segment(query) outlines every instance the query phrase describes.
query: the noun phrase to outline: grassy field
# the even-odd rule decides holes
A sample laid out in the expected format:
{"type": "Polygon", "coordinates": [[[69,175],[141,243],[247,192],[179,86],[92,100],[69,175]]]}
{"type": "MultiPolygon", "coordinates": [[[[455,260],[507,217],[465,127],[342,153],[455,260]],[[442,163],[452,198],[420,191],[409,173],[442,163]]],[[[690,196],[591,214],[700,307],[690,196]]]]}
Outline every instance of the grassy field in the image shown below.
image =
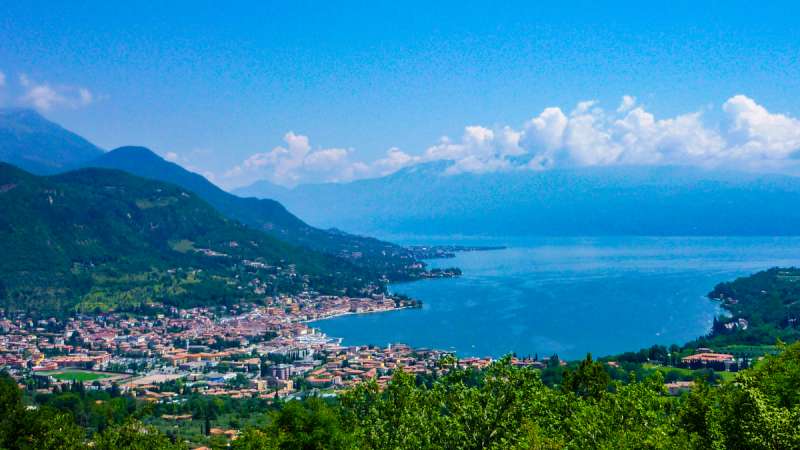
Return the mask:
{"type": "Polygon", "coordinates": [[[82,371],[65,371],[61,372],[50,374],[55,378],[62,381],[78,381],[83,382],[96,380],[110,377],[110,375],[99,373],[90,372],[82,371]]]}
{"type": "MultiPolygon", "coordinates": [[[[646,363],[642,366],[647,369],[660,370],[665,373],[668,372],[672,372],[680,374],[684,378],[692,379],[701,372],[686,368],[679,368],[649,363],[646,363]]],[[[714,371],[715,374],[725,381],[731,381],[736,378],[736,373],[723,371],[714,371]]]]}
{"type": "Polygon", "coordinates": [[[170,241],[170,245],[172,249],[181,253],[186,253],[194,250],[193,242],[189,240],[184,239],[177,241],[170,241]]]}

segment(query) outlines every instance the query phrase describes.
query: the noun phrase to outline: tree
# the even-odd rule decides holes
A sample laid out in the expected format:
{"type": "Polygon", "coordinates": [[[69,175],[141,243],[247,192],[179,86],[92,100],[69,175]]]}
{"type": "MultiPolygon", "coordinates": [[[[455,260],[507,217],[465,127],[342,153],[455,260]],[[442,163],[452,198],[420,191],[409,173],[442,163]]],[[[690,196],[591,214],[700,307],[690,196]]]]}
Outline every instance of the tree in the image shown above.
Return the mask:
{"type": "Polygon", "coordinates": [[[587,356],[574,371],[567,370],[563,375],[562,390],[575,393],[580,397],[598,399],[607,391],[610,381],[610,377],[602,363],[593,361],[590,353],[587,356]]]}
{"type": "Polygon", "coordinates": [[[82,447],[85,435],[83,430],[75,424],[71,416],[47,407],[42,407],[32,410],[27,410],[23,405],[21,392],[14,380],[5,374],[0,374],[0,430],[0,448],[15,449],[70,449],[82,447]]]}
{"type": "Polygon", "coordinates": [[[272,414],[268,425],[264,428],[253,428],[246,430],[235,442],[233,449],[266,449],[277,448],[290,450],[333,449],[353,448],[350,435],[342,430],[341,418],[338,409],[329,405],[323,400],[317,397],[310,397],[303,401],[294,400],[286,403],[280,410],[272,414]]]}
{"type": "Polygon", "coordinates": [[[160,450],[185,449],[183,445],[173,443],[167,436],[161,433],[153,427],[147,426],[136,420],[130,420],[122,424],[109,428],[96,437],[94,448],[98,450],[160,450]]]}
{"type": "Polygon", "coordinates": [[[705,380],[698,379],[691,392],[687,395],[679,412],[679,420],[684,430],[688,433],[691,440],[696,448],[702,448],[713,449],[722,448],[722,433],[715,408],[718,399],[716,394],[705,380]]]}
{"type": "Polygon", "coordinates": [[[758,388],[773,405],[790,408],[800,404],[800,367],[800,342],[789,346],[783,345],[781,354],[774,356],[768,356],[764,362],[748,372],[751,378],[742,377],[742,381],[746,381],[751,385],[758,386],[758,388]]]}
{"type": "Polygon", "coordinates": [[[279,449],[279,442],[273,437],[268,434],[264,431],[257,428],[249,428],[243,432],[241,436],[232,443],[231,448],[234,450],[266,450],[279,449]]]}

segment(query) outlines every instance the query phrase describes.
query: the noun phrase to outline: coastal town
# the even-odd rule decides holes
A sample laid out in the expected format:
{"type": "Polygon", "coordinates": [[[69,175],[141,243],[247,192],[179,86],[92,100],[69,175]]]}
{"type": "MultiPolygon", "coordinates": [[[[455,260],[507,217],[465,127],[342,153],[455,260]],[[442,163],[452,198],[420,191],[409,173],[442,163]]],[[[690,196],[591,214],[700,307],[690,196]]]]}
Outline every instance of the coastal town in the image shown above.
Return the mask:
{"type": "MultiPolygon", "coordinates": [[[[78,315],[62,321],[56,319],[34,320],[19,315],[0,319],[0,367],[9,371],[20,383],[45,390],[63,381],[80,381],[90,388],[107,388],[114,384],[123,392],[154,402],[173,395],[160,392],[160,384],[182,380],[195,391],[207,395],[225,395],[233,397],[290,398],[308,390],[332,393],[371,378],[385,386],[394,370],[429,375],[445,370],[438,361],[449,352],[426,349],[413,349],[406,345],[370,346],[343,346],[340,339],[328,336],[313,327],[314,321],[349,314],[365,314],[420,307],[420,302],[385,295],[357,298],[303,294],[272,299],[268,305],[241,304],[230,307],[181,309],[168,308],[151,316],[120,313],[78,315]]],[[[465,358],[458,362],[465,366],[481,368],[491,363],[491,358],[465,358]]]]}
{"type": "MultiPolygon", "coordinates": [[[[124,313],[77,315],[62,321],[56,319],[34,320],[21,315],[0,319],[0,366],[24,385],[45,390],[63,381],[79,381],[91,388],[117,387],[123,392],[154,402],[175,394],[161,392],[160,384],[181,380],[197,392],[207,395],[227,395],[235,398],[256,397],[265,399],[292,398],[310,390],[332,394],[365,380],[373,380],[384,386],[396,369],[424,376],[439,376],[448,369],[440,362],[446,355],[461,367],[485,368],[493,361],[488,357],[455,359],[453,353],[432,349],[412,348],[404,344],[348,346],[314,328],[314,321],[349,314],[381,313],[422,306],[415,300],[379,294],[364,299],[307,294],[270,299],[267,305],[242,304],[229,307],[180,309],[168,308],[152,315],[135,315],[124,313]]],[[[690,368],[711,367],[717,370],[736,370],[739,364],[732,356],[705,350],[684,359],[683,364],[690,368]]],[[[548,358],[512,359],[512,364],[542,368],[547,366],[548,358]]]]}
{"type": "MultiPolygon", "coordinates": [[[[376,294],[358,298],[307,293],[266,298],[262,304],[240,303],[228,306],[181,308],[152,303],[147,311],[79,313],[65,319],[35,319],[22,313],[6,314],[0,310],[0,372],[8,373],[31,398],[95,398],[101,403],[122,396],[146,409],[159,411],[149,420],[175,439],[182,439],[195,449],[226,447],[242,436],[242,423],[229,414],[226,420],[217,420],[196,398],[215,404],[261,404],[260,408],[280,408],[287,400],[337,396],[360,383],[374,382],[378,390],[385,390],[398,370],[412,375],[423,384],[444,376],[454,368],[473,369],[475,375],[495,362],[491,357],[459,357],[452,352],[435,349],[415,348],[405,344],[371,345],[345,345],[340,338],[329,336],[315,328],[315,321],[353,314],[389,313],[406,308],[422,308],[421,302],[401,295],[376,294]],[[75,393],[91,393],[100,397],[74,397],[75,393]]],[[[731,354],[718,353],[708,348],[697,348],[694,353],[671,363],[688,371],[736,372],[747,363],[731,354]]],[[[554,355],[545,358],[513,356],[507,359],[512,366],[537,369],[544,378],[547,371],[564,370],[568,364],[554,355]]],[[[694,382],[686,378],[664,380],[664,392],[676,397],[694,388],[694,382]]],[[[625,369],[622,360],[603,360],[609,371],[625,369]]]]}

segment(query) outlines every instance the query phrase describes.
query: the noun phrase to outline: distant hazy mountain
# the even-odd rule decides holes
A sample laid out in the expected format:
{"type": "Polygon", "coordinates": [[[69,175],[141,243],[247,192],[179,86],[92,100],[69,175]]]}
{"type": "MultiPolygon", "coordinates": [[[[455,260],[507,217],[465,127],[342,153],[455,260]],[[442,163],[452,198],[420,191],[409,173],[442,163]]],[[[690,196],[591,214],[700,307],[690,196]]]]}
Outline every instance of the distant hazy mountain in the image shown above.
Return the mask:
{"type": "Polygon", "coordinates": [[[138,177],[117,170],[85,169],[47,177],[36,176],[4,163],[0,165],[0,308],[65,314],[73,309],[133,307],[155,300],[177,305],[233,303],[245,299],[261,299],[249,281],[256,279],[268,283],[269,293],[301,291],[308,282],[312,289],[341,293],[350,288],[360,289],[371,282],[366,273],[340,259],[288,244],[226,218],[192,192],[174,185],[138,177]]]}
{"type": "Polygon", "coordinates": [[[7,162],[36,174],[50,174],[65,170],[95,158],[102,154],[102,150],[81,137],[44,118],[35,111],[27,109],[0,109],[0,161],[7,162]]]}
{"type": "Polygon", "coordinates": [[[267,195],[281,202],[314,225],[325,227],[334,226],[376,235],[410,234],[575,235],[781,235],[800,234],[800,178],[776,175],[762,175],[685,167],[597,167],[535,172],[525,171],[482,174],[442,175],[446,163],[435,163],[408,168],[386,177],[343,184],[302,185],[290,190],[263,182],[235,192],[250,195],[267,195]]]}
{"type": "Polygon", "coordinates": [[[343,258],[377,276],[386,276],[394,281],[417,277],[419,269],[413,266],[415,259],[412,253],[403,247],[371,238],[353,235],[336,230],[323,230],[310,226],[288,211],[275,200],[238,197],[222,190],[202,176],[188,171],[176,164],[166,161],[148,149],[141,147],[122,147],[104,154],[98,158],[85,164],[86,166],[118,169],[140,176],[167,182],[180,186],[195,193],[213,206],[223,214],[289,243],[343,258]]]}

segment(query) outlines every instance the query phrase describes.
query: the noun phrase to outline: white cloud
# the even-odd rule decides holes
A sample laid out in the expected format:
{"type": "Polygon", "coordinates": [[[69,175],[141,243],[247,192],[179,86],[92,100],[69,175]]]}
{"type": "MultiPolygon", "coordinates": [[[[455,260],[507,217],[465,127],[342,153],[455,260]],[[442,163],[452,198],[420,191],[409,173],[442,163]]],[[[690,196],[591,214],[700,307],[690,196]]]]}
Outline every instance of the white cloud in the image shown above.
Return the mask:
{"type": "Polygon", "coordinates": [[[373,162],[371,166],[375,176],[384,176],[395,172],[401,169],[415,164],[420,162],[421,158],[417,156],[413,156],[406,153],[397,148],[391,148],[386,152],[386,156],[373,162]]]}
{"type": "Polygon", "coordinates": [[[726,143],[716,131],[705,127],[700,113],[690,113],[667,119],[657,120],[654,115],[637,106],[624,116],[613,123],[613,139],[620,146],[621,152],[618,162],[632,164],[655,164],[662,163],[685,164],[703,164],[717,159],[726,143]]]}
{"type": "Polygon", "coordinates": [[[542,113],[525,124],[522,142],[527,147],[538,147],[547,150],[552,150],[562,146],[564,132],[569,119],[563,113],[560,108],[554,107],[543,109],[542,113]]]}
{"type": "Polygon", "coordinates": [[[771,113],[751,99],[743,95],[736,95],[725,102],[722,108],[729,122],[728,141],[731,146],[729,150],[733,157],[740,159],[747,159],[758,158],[771,160],[787,158],[800,149],[800,120],[783,115],[771,113]]]}
{"type": "Polygon", "coordinates": [[[47,84],[36,85],[29,81],[25,75],[20,75],[20,85],[24,87],[26,91],[21,99],[25,103],[30,105],[40,110],[46,111],[51,109],[54,105],[64,103],[66,100],[47,84]]]}
{"type": "Polygon", "coordinates": [[[23,93],[19,99],[22,104],[33,107],[41,111],[48,111],[57,107],[63,107],[75,109],[89,105],[95,101],[95,96],[90,90],[84,87],[79,87],[63,85],[55,86],[45,82],[40,83],[31,79],[25,74],[19,74],[19,84],[23,89],[23,93]]]}
{"type": "Polygon", "coordinates": [[[619,113],[623,113],[628,111],[634,107],[636,103],[636,98],[632,96],[628,95],[624,95],[616,111],[619,113]]]}
{"type": "Polygon", "coordinates": [[[164,158],[165,159],[172,162],[176,162],[180,160],[181,159],[179,155],[177,153],[173,152],[169,152],[165,153],[164,158]]]}
{"type": "Polygon", "coordinates": [[[611,131],[605,125],[601,111],[589,112],[588,108],[580,104],[571,115],[564,134],[565,162],[569,164],[582,165],[603,165],[610,164],[619,157],[622,151],[618,142],[612,139],[611,131]]]}
{"type": "Polygon", "coordinates": [[[521,141],[526,152],[531,155],[529,167],[539,169],[562,166],[581,166],[623,164],[673,164],[710,166],[717,165],[733,165],[745,168],[757,168],[766,160],[785,160],[800,151],[800,121],[780,114],[772,114],[753,100],[743,95],[738,95],[725,102],[722,109],[726,116],[726,122],[717,127],[705,125],[702,112],[693,112],[659,120],[651,113],[636,104],[635,97],[625,96],[614,114],[610,114],[598,107],[595,102],[580,102],[567,117],[558,107],[546,108],[541,114],[525,124],[521,141]]]}
{"type": "Polygon", "coordinates": [[[584,115],[589,112],[591,108],[597,104],[597,100],[585,100],[587,101],[582,101],[577,104],[575,108],[571,113],[571,116],[577,116],[584,115]]]}
{"type": "Polygon", "coordinates": [[[281,185],[291,186],[304,182],[311,182],[348,181],[366,176],[369,169],[364,163],[350,161],[352,149],[336,148],[327,148],[316,150],[312,150],[308,137],[290,131],[284,135],[285,146],[278,146],[267,152],[256,153],[251,155],[238,165],[227,171],[223,176],[224,184],[239,185],[254,181],[262,178],[281,185]]]}
{"type": "Polygon", "coordinates": [[[509,158],[524,154],[524,150],[520,145],[522,133],[509,127],[505,127],[493,130],[482,126],[474,125],[466,127],[460,141],[455,142],[446,136],[442,137],[438,144],[430,147],[425,151],[420,161],[452,160],[456,163],[448,169],[447,173],[452,174],[464,172],[471,172],[480,173],[499,170],[503,168],[510,167],[509,158]]]}
{"type": "Polygon", "coordinates": [[[308,137],[288,131],[284,136],[285,145],[278,146],[267,152],[254,153],[239,164],[224,173],[219,181],[227,187],[239,186],[261,179],[285,186],[293,186],[301,183],[320,182],[345,182],[363,178],[385,176],[403,168],[420,162],[423,158],[410,155],[396,148],[389,149],[384,156],[370,163],[354,160],[354,149],[333,147],[329,148],[312,149],[308,137]]]}
{"type": "Polygon", "coordinates": [[[444,136],[418,156],[394,148],[389,149],[384,157],[371,162],[357,161],[355,150],[335,147],[312,150],[308,137],[290,132],[284,136],[285,145],[276,147],[268,152],[253,154],[222,177],[223,184],[240,185],[264,178],[276,183],[289,186],[310,182],[343,181],[387,175],[408,166],[426,162],[444,160],[452,162],[445,174],[492,172],[510,170],[543,170],[560,167],[630,164],[643,165],[668,164],[733,167],[776,170],[800,167],[800,120],[786,115],[773,113],[744,95],[733,96],[722,105],[723,122],[707,125],[701,110],[660,119],[637,103],[635,97],[625,95],[616,110],[606,111],[594,100],[580,102],[567,114],[559,107],[548,107],[517,129],[509,126],[491,128],[479,125],[466,126],[460,138],[454,139],[444,136]]]}

